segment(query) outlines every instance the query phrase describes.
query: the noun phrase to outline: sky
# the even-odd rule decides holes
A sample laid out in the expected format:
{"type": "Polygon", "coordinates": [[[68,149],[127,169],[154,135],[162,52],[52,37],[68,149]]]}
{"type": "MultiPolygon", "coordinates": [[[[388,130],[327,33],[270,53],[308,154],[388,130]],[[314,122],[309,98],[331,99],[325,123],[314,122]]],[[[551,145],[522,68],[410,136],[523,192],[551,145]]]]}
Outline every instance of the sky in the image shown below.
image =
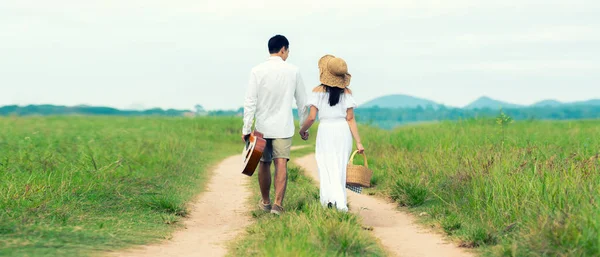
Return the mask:
{"type": "Polygon", "coordinates": [[[600,98],[600,1],[594,0],[451,0],[368,0],[304,0],[300,1],[230,0],[209,1],[201,0],[86,0],[2,0],[0,4],[0,105],[48,104],[109,106],[124,109],[161,108],[191,109],[198,103],[209,109],[236,109],[242,106],[250,69],[268,58],[267,41],[272,35],[281,34],[290,40],[290,56],[287,61],[299,67],[308,92],[319,83],[317,61],[322,55],[331,54],[346,59],[352,78],[351,88],[359,105],[384,94],[403,94],[429,99],[450,106],[462,107],[482,96],[519,104],[530,104],[548,98],[567,102],[600,98]]]}

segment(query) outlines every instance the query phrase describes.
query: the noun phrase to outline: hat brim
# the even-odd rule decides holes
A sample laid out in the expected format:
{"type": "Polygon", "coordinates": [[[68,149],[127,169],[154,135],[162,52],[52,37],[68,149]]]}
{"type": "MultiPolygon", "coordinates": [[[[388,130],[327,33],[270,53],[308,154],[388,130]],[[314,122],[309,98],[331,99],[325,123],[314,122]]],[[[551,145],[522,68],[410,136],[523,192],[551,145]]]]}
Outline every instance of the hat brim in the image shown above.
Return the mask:
{"type": "Polygon", "coordinates": [[[325,85],[333,87],[344,88],[345,88],[349,87],[351,79],[351,75],[347,73],[342,76],[337,76],[330,73],[330,72],[326,70],[320,74],[320,82],[325,85]]]}

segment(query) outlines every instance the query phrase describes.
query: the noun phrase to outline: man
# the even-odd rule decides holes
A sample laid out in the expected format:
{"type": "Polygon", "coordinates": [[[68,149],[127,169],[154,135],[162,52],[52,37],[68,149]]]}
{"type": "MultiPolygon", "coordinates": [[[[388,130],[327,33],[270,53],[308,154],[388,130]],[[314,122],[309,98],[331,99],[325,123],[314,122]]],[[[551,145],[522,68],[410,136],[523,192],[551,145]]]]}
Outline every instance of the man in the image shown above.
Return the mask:
{"type": "MultiPolygon", "coordinates": [[[[268,41],[268,47],[270,55],[268,60],[254,67],[251,72],[244,105],[244,109],[242,138],[245,139],[251,132],[252,124],[255,119],[255,130],[263,134],[267,142],[259,167],[258,177],[262,198],[259,205],[263,210],[279,215],[283,212],[283,202],[287,185],[287,162],[289,161],[292,138],[295,133],[292,105],[294,98],[298,108],[298,112],[301,122],[306,118],[305,106],[307,97],[301,76],[298,68],[286,62],[289,55],[289,43],[286,37],[277,34],[268,41]],[[271,205],[270,193],[271,179],[270,167],[273,161],[275,165],[275,203],[271,205]]],[[[308,137],[308,132],[301,135],[305,141],[308,137]]]]}

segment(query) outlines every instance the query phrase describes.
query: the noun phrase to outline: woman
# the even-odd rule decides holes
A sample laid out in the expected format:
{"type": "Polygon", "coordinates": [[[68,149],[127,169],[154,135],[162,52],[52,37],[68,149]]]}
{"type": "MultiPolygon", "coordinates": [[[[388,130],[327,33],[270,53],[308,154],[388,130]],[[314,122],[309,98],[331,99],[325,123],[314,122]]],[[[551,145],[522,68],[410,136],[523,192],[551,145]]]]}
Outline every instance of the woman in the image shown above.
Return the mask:
{"type": "Polygon", "coordinates": [[[350,83],[351,76],[348,72],[347,64],[343,59],[330,55],[325,55],[319,61],[320,79],[321,85],[314,88],[307,105],[310,110],[309,114],[300,131],[300,135],[305,139],[308,130],[315,121],[318,113],[320,123],[318,129],[315,153],[319,172],[320,184],[320,202],[330,208],[334,206],[341,211],[347,211],[346,186],[346,169],[353,147],[353,136],[359,152],[363,154],[364,148],[361,142],[354,116],[354,110],[356,103],[348,87],[350,83]]]}

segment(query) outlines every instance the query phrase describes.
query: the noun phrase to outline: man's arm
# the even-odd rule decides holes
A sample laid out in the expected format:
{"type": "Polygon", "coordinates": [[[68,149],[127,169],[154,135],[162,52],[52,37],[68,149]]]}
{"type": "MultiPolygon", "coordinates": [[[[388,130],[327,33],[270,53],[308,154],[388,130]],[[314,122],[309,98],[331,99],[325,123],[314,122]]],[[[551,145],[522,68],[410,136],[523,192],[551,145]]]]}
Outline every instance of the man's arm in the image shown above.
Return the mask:
{"type": "Polygon", "coordinates": [[[301,128],[308,115],[308,111],[306,107],[307,101],[307,97],[302,77],[299,71],[297,73],[296,84],[295,97],[298,110],[299,120],[299,127],[301,128]]]}
{"type": "Polygon", "coordinates": [[[247,89],[244,104],[243,119],[243,123],[242,136],[247,135],[251,133],[253,123],[255,114],[258,96],[256,75],[252,72],[251,72],[249,81],[249,85],[247,89]]]}

